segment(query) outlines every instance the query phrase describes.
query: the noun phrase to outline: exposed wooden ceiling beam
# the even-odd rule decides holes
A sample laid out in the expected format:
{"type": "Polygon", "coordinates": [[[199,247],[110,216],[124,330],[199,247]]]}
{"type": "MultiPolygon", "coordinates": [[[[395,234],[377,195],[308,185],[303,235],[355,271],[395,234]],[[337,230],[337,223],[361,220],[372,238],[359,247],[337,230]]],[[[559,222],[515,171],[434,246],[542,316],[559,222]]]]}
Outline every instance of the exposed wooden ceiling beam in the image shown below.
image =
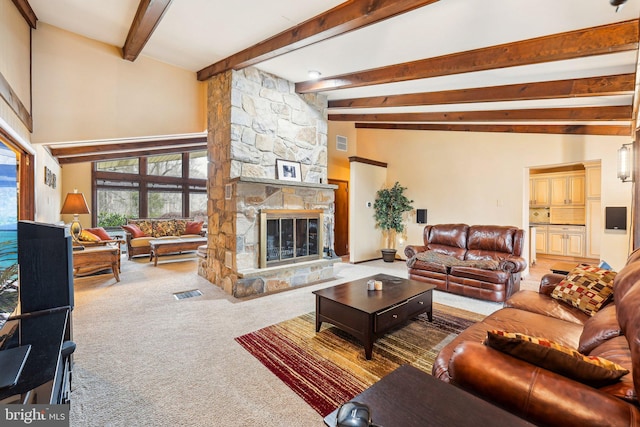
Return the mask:
{"type": "Polygon", "coordinates": [[[624,126],[616,125],[513,125],[449,124],[410,124],[388,123],[356,123],[355,128],[368,129],[408,130],[445,131],[484,132],[513,133],[530,133],[553,134],[599,135],[603,135],[624,136],[629,135],[632,126],[628,125],[624,126]]]}
{"type": "Polygon", "coordinates": [[[624,22],[562,33],[462,52],[366,70],[315,80],[296,83],[296,93],[310,93],[419,79],[433,77],[555,61],[633,50],[637,50],[639,36],[638,19],[624,22]]]}
{"type": "Polygon", "coordinates": [[[635,74],[629,74],[543,82],[535,82],[500,86],[429,92],[334,100],[328,102],[328,108],[365,108],[452,104],[465,103],[532,100],[598,96],[607,96],[633,94],[635,83],[635,74]]]}
{"type": "Polygon", "coordinates": [[[602,107],[558,108],[519,109],[509,110],[468,111],[460,112],[432,112],[408,113],[360,114],[329,114],[328,121],[373,121],[396,122],[463,122],[486,121],[555,121],[559,120],[576,121],[629,121],[632,117],[632,106],[607,106],[602,107]]]}
{"type": "Polygon", "coordinates": [[[49,147],[51,154],[55,157],[64,157],[75,156],[85,154],[91,154],[106,153],[116,151],[120,152],[146,150],[156,148],[165,147],[173,147],[174,150],[181,150],[183,146],[186,147],[190,145],[201,145],[207,143],[207,136],[198,136],[200,137],[180,138],[134,142],[113,143],[105,144],[88,144],[75,146],[49,147]]]}
{"type": "Polygon", "coordinates": [[[139,55],[168,8],[172,0],[140,0],[140,2],[123,48],[123,58],[130,61],[134,61],[139,55]]]}
{"type": "Polygon", "coordinates": [[[14,4],[25,20],[31,28],[36,29],[37,21],[38,20],[36,15],[29,3],[28,0],[13,0],[14,4]]]}
{"type": "Polygon", "coordinates": [[[198,80],[203,81],[219,73],[233,69],[241,69],[255,64],[298,49],[384,20],[438,1],[437,0],[350,0],[266,40],[206,67],[197,73],[198,80]]]}
{"type": "Polygon", "coordinates": [[[87,162],[111,160],[144,156],[164,154],[180,152],[187,152],[198,151],[207,149],[207,143],[201,143],[203,144],[192,145],[178,148],[174,147],[159,149],[146,149],[130,151],[125,151],[105,153],[95,154],[90,154],[68,157],[58,157],[58,162],[61,164],[67,164],[87,162]]]}

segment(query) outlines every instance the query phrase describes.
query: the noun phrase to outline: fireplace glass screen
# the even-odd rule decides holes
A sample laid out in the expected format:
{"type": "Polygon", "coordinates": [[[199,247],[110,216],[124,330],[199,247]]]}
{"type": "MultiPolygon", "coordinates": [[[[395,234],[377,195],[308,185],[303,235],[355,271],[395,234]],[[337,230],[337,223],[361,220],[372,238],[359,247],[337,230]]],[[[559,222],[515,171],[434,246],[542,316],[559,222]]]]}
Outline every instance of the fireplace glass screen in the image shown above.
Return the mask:
{"type": "Polygon", "coordinates": [[[321,213],[314,211],[274,211],[263,212],[262,226],[264,231],[261,236],[261,242],[265,242],[265,248],[262,259],[266,259],[266,266],[261,261],[261,267],[319,258],[321,254],[320,249],[320,223],[321,213]]]}

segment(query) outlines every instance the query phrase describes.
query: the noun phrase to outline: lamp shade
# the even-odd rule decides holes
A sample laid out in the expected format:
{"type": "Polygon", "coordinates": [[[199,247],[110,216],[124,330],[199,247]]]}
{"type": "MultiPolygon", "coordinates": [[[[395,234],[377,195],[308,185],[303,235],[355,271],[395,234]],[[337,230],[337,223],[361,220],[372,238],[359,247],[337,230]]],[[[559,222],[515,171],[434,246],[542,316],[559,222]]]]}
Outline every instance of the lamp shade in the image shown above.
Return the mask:
{"type": "Polygon", "coordinates": [[[89,214],[90,212],[85,198],[83,193],[68,193],[61,209],[61,214],[71,214],[75,215],[82,214],[89,214]]]}

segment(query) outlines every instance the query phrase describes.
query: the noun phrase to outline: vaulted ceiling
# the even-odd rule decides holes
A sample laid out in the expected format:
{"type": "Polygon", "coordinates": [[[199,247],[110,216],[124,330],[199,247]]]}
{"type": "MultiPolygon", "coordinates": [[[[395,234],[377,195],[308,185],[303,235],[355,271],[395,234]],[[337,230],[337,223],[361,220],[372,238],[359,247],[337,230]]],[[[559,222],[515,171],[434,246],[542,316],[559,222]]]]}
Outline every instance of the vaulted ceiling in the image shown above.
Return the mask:
{"type": "Polygon", "coordinates": [[[629,0],[617,10],[608,0],[538,0],[531,2],[508,0],[325,0],[309,1],[281,0],[110,0],[107,8],[103,2],[82,0],[28,0],[38,20],[81,35],[123,48],[123,60],[134,60],[141,54],[194,71],[194,79],[205,80],[219,72],[253,66],[295,82],[298,93],[325,93],[329,100],[329,120],[355,122],[357,127],[395,129],[617,135],[634,137],[638,106],[638,56],[640,0],[629,0]],[[321,77],[312,80],[308,77],[309,70],[320,71],[321,77]]]}

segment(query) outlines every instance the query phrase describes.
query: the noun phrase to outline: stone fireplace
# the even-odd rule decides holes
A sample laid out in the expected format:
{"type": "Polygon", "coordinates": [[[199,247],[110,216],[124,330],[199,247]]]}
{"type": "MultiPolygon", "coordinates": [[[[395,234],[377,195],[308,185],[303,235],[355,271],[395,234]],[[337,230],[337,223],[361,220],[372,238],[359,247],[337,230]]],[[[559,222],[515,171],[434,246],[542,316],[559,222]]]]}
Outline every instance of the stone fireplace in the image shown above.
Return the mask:
{"type": "Polygon", "coordinates": [[[333,264],[339,260],[324,255],[333,251],[326,230],[333,230],[334,200],[334,185],[327,185],[327,143],[326,96],[313,94],[297,95],[293,83],[253,68],[231,71],[213,77],[208,83],[208,109],[209,195],[208,242],[206,254],[199,261],[199,274],[235,297],[241,297],[282,290],[333,278],[333,264]],[[300,163],[301,181],[279,180],[276,173],[276,159],[300,163]],[[278,226],[278,242],[273,232],[270,244],[267,229],[278,226]]]}

